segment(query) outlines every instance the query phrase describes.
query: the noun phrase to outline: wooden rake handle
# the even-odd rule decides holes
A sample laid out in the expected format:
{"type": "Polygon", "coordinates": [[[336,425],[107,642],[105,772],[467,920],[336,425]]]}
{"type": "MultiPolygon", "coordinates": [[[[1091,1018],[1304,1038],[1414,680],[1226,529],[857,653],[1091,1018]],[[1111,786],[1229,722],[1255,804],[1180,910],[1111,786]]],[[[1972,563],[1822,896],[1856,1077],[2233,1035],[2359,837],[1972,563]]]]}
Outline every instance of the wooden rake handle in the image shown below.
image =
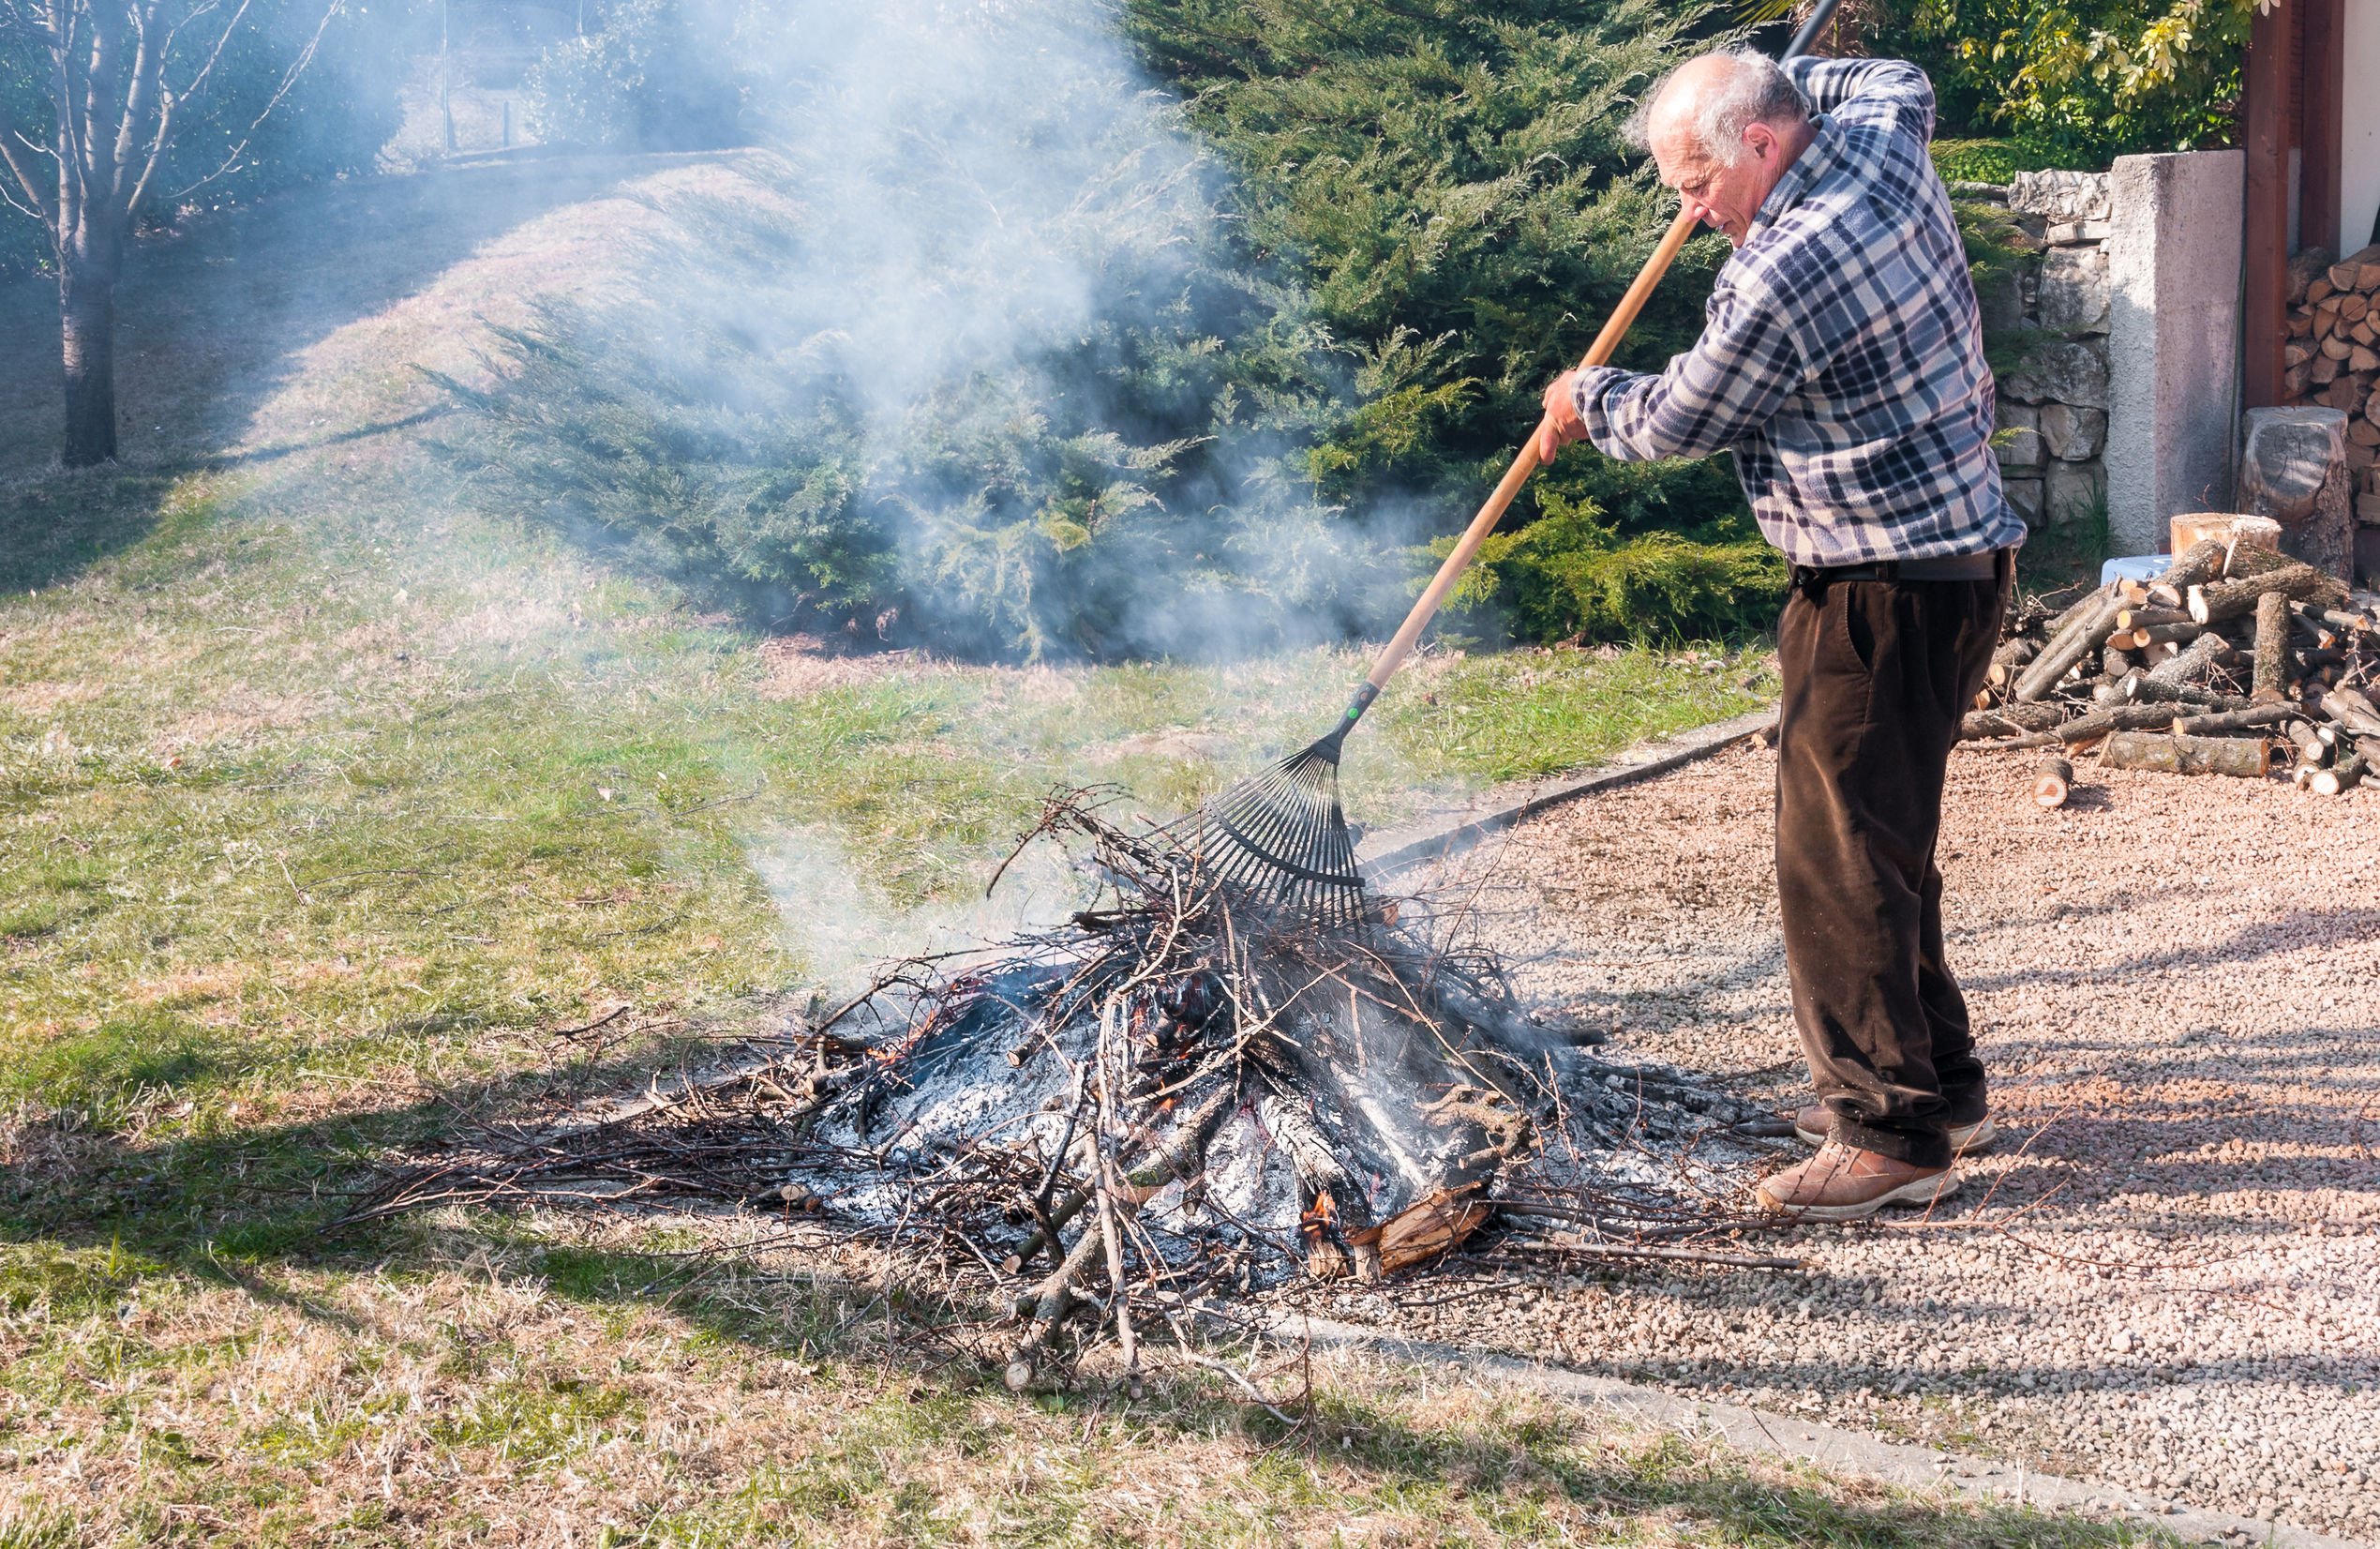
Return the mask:
{"type": "MultiPolygon", "coordinates": [[[[1349,709],[1347,722],[1355,720],[1404,662],[1436,611],[1539,463],[1536,447],[1544,424],[1541,420],[1426,588],[1398,631],[1373,663],[1349,709]]],[[[1581,368],[1605,365],[1698,222],[1694,215],[1682,209],[1582,359],[1581,368]]]]}

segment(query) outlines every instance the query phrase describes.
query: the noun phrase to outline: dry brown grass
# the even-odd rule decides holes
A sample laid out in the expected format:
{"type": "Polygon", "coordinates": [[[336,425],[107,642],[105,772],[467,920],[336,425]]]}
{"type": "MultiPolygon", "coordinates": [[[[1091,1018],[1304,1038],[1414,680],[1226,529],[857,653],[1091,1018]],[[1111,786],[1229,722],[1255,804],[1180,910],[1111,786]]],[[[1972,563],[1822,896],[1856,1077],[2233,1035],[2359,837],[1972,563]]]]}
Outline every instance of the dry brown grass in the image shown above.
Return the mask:
{"type": "Polygon", "coordinates": [[[705,1269],[623,1254],[621,1236],[550,1222],[503,1230],[451,1220],[413,1233],[419,1269],[375,1276],[220,1263],[175,1286],[122,1284],[123,1262],[56,1261],[30,1300],[21,1266],[0,1345],[11,1366],[0,1410],[16,1466],[0,1474],[0,1521],[67,1520],[76,1541],[379,1542],[529,1545],[729,1542],[891,1543],[2086,1542],[2107,1535],[2011,1513],[1948,1509],[1617,1427],[1527,1394],[1347,1354],[1257,1353],[1257,1375],[1303,1416],[1287,1429],[1192,1367],[1175,1366],[1132,1401],[1086,1370],[1074,1391],[1018,1400],[967,1366],[937,1364],[918,1302],[892,1316],[863,1267],[781,1252],[736,1256],[705,1269]]]}

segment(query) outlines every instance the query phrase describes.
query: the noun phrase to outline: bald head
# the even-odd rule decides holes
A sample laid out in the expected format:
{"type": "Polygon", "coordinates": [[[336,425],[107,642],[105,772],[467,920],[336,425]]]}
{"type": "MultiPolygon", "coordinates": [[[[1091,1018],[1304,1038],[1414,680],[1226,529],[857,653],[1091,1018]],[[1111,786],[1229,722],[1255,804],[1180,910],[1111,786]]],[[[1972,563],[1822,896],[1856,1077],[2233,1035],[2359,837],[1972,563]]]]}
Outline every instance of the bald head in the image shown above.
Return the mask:
{"type": "Polygon", "coordinates": [[[1739,246],[1746,239],[1751,220],[1781,174],[1810,143],[1813,133],[1807,100],[1776,63],[1751,50],[1705,54],[1686,61],[1655,84],[1629,127],[1631,138],[1653,154],[1664,181],[1739,246]]]}
{"type": "Polygon", "coordinates": [[[1654,84],[1629,128],[1632,141],[1650,150],[1655,138],[1682,139],[1709,159],[1733,164],[1744,158],[1744,130],[1758,122],[1780,132],[1808,123],[1808,101],[1776,63],[1753,49],[1705,53],[1686,61],[1654,84]]]}

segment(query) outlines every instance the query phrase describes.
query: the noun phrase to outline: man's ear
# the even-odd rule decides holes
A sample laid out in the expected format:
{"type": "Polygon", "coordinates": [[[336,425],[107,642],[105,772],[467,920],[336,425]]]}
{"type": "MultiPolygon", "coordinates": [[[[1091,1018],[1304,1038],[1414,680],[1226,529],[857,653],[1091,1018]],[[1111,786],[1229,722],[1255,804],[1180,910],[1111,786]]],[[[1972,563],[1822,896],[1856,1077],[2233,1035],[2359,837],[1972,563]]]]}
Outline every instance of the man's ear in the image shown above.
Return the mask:
{"type": "Polygon", "coordinates": [[[1743,131],[1744,142],[1757,159],[1766,160],[1771,152],[1778,148],[1781,143],[1774,128],[1762,121],[1756,120],[1745,126],[1743,131]]]}

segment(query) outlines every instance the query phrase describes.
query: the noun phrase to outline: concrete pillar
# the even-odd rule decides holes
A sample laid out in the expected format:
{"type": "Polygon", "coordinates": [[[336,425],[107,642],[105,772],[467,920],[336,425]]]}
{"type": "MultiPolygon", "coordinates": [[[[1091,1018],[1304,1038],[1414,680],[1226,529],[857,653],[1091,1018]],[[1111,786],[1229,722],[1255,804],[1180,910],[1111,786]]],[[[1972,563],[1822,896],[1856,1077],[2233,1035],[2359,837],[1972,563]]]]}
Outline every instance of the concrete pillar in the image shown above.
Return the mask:
{"type": "Polygon", "coordinates": [[[2108,262],[2110,389],[2105,462],[2111,536],[2118,554],[2163,552],[2171,516],[2229,504],[2238,351],[2243,159],[2234,150],[2118,158],[2111,174],[2111,230],[2105,245],[2108,262]]]}

